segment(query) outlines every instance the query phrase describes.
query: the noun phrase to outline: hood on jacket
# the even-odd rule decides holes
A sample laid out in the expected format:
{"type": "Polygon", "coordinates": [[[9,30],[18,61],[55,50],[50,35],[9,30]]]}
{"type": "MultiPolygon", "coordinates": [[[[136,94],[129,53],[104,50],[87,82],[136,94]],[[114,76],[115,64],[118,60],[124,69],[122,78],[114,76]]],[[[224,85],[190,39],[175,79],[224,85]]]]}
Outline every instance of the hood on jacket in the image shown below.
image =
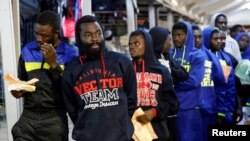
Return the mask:
{"type": "Polygon", "coordinates": [[[244,32],[239,32],[235,37],[235,39],[238,43],[239,41],[241,38],[241,37],[245,35],[246,36],[250,36],[246,33],[244,32]]]}
{"type": "Polygon", "coordinates": [[[226,15],[222,13],[214,13],[216,14],[212,15],[211,20],[211,25],[214,26],[215,26],[215,21],[218,16],[223,15],[226,17],[226,15]]]}
{"type": "Polygon", "coordinates": [[[212,31],[216,30],[220,30],[219,29],[213,26],[208,26],[210,27],[205,27],[207,28],[203,29],[203,43],[205,47],[209,50],[210,50],[211,46],[210,42],[211,38],[211,35],[212,31]]]}
{"type": "Polygon", "coordinates": [[[186,25],[187,29],[186,37],[185,46],[185,54],[184,58],[186,61],[188,57],[190,52],[192,52],[195,48],[194,41],[194,37],[192,27],[190,23],[185,21],[179,21],[181,22],[177,22],[176,24],[178,23],[182,23],[186,25]]]}
{"type": "MultiPolygon", "coordinates": [[[[241,57],[242,55],[242,59],[249,59],[250,61],[250,54],[249,56],[250,52],[250,46],[248,45],[249,46],[242,51],[240,52],[242,52],[241,57]]],[[[238,42],[239,42],[242,36],[248,36],[249,38],[249,35],[245,32],[241,32],[239,33],[235,36],[235,40],[238,42]]]]}
{"type": "Polygon", "coordinates": [[[131,33],[130,36],[130,37],[136,35],[137,35],[138,32],[144,36],[145,42],[145,51],[143,59],[144,59],[145,67],[147,69],[151,68],[152,67],[156,64],[160,64],[159,63],[156,58],[153,51],[153,44],[152,39],[149,33],[143,30],[139,29],[140,30],[137,30],[131,33]]]}
{"type": "Polygon", "coordinates": [[[156,58],[160,58],[161,56],[161,54],[163,50],[165,42],[170,33],[170,31],[168,29],[160,27],[154,27],[152,28],[151,28],[149,32],[152,38],[153,42],[153,50],[156,57],[156,58]]]}

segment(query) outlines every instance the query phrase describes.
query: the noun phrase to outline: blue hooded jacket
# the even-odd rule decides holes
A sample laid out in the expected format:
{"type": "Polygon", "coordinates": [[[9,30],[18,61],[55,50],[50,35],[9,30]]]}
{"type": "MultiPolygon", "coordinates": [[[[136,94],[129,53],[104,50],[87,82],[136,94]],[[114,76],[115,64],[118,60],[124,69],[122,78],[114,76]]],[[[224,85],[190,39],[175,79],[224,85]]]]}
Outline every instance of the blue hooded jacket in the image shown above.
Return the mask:
{"type": "Polygon", "coordinates": [[[204,44],[204,40],[203,39],[203,43],[200,49],[204,53],[205,61],[205,69],[206,67],[205,74],[203,80],[201,84],[202,88],[202,95],[203,95],[201,107],[202,111],[206,112],[207,113],[214,114],[218,112],[217,110],[216,99],[217,95],[214,87],[220,86],[226,84],[224,76],[223,71],[218,58],[210,51],[206,48],[204,44]]]}
{"type": "MultiPolygon", "coordinates": [[[[249,91],[249,85],[241,85],[240,83],[240,87],[241,88],[237,89],[239,93],[238,93],[243,99],[243,104],[249,106],[250,106],[250,102],[249,91]]],[[[250,46],[249,46],[241,53],[242,59],[246,59],[250,60],[250,46]]],[[[240,40],[242,36],[247,35],[245,36],[249,36],[248,34],[244,32],[241,32],[237,34],[235,38],[235,39],[238,43],[239,41],[240,40]]]]}
{"type": "Polygon", "coordinates": [[[142,30],[138,30],[141,31],[145,39],[145,51],[143,59],[145,61],[141,65],[137,65],[134,60],[133,60],[136,73],[137,77],[137,106],[142,108],[144,111],[150,109],[155,108],[157,113],[156,117],[151,121],[153,128],[159,139],[167,139],[169,135],[167,125],[166,123],[167,115],[169,111],[170,103],[177,103],[177,101],[173,86],[173,81],[170,73],[167,68],[159,63],[154,54],[152,45],[153,45],[151,37],[149,33],[142,30]],[[176,101],[170,101],[174,99],[176,101]],[[172,98],[175,97],[175,99],[172,98]]]}
{"type": "Polygon", "coordinates": [[[194,108],[200,106],[202,101],[202,92],[201,83],[204,77],[205,69],[204,65],[205,61],[205,58],[202,52],[194,47],[194,38],[192,28],[190,24],[186,22],[182,22],[187,26],[187,32],[185,46],[180,49],[175,48],[170,51],[170,55],[186,69],[189,75],[188,79],[184,81],[181,81],[175,85],[175,88],[179,102],[180,106],[179,105],[180,110],[185,110],[194,108]]]}
{"type": "MultiPolygon", "coordinates": [[[[232,67],[228,80],[228,81],[225,85],[217,86],[215,88],[217,96],[216,101],[217,107],[219,114],[222,114],[230,121],[232,117],[231,116],[233,112],[234,114],[235,109],[236,99],[236,95],[235,80],[234,75],[233,68],[230,57],[222,51],[220,49],[219,51],[213,52],[218,59],[221,60],[225,61],[227,65],[232,67]]],[[[210,50],[211,46],[210,45],[211,35],[212,31],[216,29],[215,27],[211,26],[209,27],[208,27],[203,30],[204,44],[207,49],[210,50]]]]}
{"type": "MultiPolygon", "coordinates": [[[[250,60],[250,47],[249,46],[241,53],[242,59],[246,59],[250,60]]],[[[236,41],[239,42],[242,36],[247,35],[245,36],[250,36],[248,34],[244,32],[241,32],[237,34],[235,38],[236,41]]]]}

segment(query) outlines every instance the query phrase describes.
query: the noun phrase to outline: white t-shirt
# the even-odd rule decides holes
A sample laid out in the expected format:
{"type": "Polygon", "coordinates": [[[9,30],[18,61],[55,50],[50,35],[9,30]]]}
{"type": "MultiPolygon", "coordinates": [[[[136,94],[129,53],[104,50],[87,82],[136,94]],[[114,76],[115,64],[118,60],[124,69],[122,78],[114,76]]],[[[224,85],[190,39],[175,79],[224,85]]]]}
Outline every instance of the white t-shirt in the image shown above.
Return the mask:
{"type": "Polygon", "coordinates": [[[235,40],[229,35],[228,34],[226,38],[226,42],[225,46],[224,51],[230,54],[231,54],[239,63],[242,59],[240,51],[239,46],[236,40],[235,40]]]}

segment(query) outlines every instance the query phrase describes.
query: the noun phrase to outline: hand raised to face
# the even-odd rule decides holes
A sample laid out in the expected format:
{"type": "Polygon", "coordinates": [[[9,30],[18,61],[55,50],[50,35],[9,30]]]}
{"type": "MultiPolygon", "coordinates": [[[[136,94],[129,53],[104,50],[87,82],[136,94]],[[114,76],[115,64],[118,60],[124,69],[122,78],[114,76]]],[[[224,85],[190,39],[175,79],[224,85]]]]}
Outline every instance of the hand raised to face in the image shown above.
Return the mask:
{"type": "Polygon", "coordinates": [[[42,44],[44,45],[41,45],[41,51],[44,57],[45,61],[46,62],[53,68],[55,68],[57,66],[56,57],[56,51],[54,47],[50,44],[46,43],[42,44]]]}

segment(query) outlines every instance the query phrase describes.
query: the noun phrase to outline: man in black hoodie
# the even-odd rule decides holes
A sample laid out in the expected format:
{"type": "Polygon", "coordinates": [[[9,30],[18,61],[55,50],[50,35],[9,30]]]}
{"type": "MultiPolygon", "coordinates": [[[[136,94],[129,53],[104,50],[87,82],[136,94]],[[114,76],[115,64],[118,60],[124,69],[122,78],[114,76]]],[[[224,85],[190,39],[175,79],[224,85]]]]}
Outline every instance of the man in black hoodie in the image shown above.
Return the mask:
{"type": "Polygon", "coordinates": [[[79,49],[80,57],[74,58],[65,69],[65,71],[62,77],[62,89],[66,107],[74,125],[72,136],[72,138],[78,141],[129,141],[132,137],[134,130],[131,120],[131,118],[136,107],[136,95],[137,91],[136,86],[136,78],[132,63],[129,58],[119,53],[108,51],[105,48],[104,38],[102,26],[94,16],[86,15],[78,20],[76,24],[76,44],[79,49]]]}
{"type": "Polygon", "coordinates": [[[188,74],[184,67],[183,67],[176,62],[169,54],[171,47],[172,47],[171,42],[171,34],[169,30],[165,28],[159,27],[152,27],[149,32],[152,38],[153,42],[153,47],[154,55],[155,55],[157,59],[163,59],[169,61],[169,65],[171,73],[173,80],[174,83],[185,80],[188,78],[188,74]]]}
{"type": "Polygon", "coordinates": [[[175,96],[175,93],[173,89],[173,83],[171,75],[167,68],[159,63],[154,55],[152,45],[152,40],[149,33],[141,30],[137,30],[130,34],[129,43],[129,48],[131,56],[133,59],[134,68],[136,73],[137,83],[137,106],[143,108],[144,114],[137,117],[137,120],[143,124],[149,123],[150,121],[152,125],[155,132],[158,137],[157,141],[165,141],[169,137],[169,133],[166,122],[167,114],[169,110],[169,106],[171,102],[171,97],[175,96]]]}
{"type": "MultiPolygon", "coordinates": [[[[149,32],[153,40],[153,47],[154,53],[156,57],[163,65],[168,61],[171,72],[171,75],[173,79],[173,82],[176,83],[180,81],[186,80],[188,78],[188,74],[186,70],[176,62],[173,58],[169,56],[169,52],[171,48],[172,44],[171,43],[171,35],[170,31],[166,28],[160,27],[152,27],[149,32]]],[[[169,127],[170,136],[169,140],[173,141],[177,141],[177,122],[178,102],[176,95],[177,94],[173,95],[172,96],[170,102],[170,109],[168,114],[167,123],[168,129],[169,127]]]]}

